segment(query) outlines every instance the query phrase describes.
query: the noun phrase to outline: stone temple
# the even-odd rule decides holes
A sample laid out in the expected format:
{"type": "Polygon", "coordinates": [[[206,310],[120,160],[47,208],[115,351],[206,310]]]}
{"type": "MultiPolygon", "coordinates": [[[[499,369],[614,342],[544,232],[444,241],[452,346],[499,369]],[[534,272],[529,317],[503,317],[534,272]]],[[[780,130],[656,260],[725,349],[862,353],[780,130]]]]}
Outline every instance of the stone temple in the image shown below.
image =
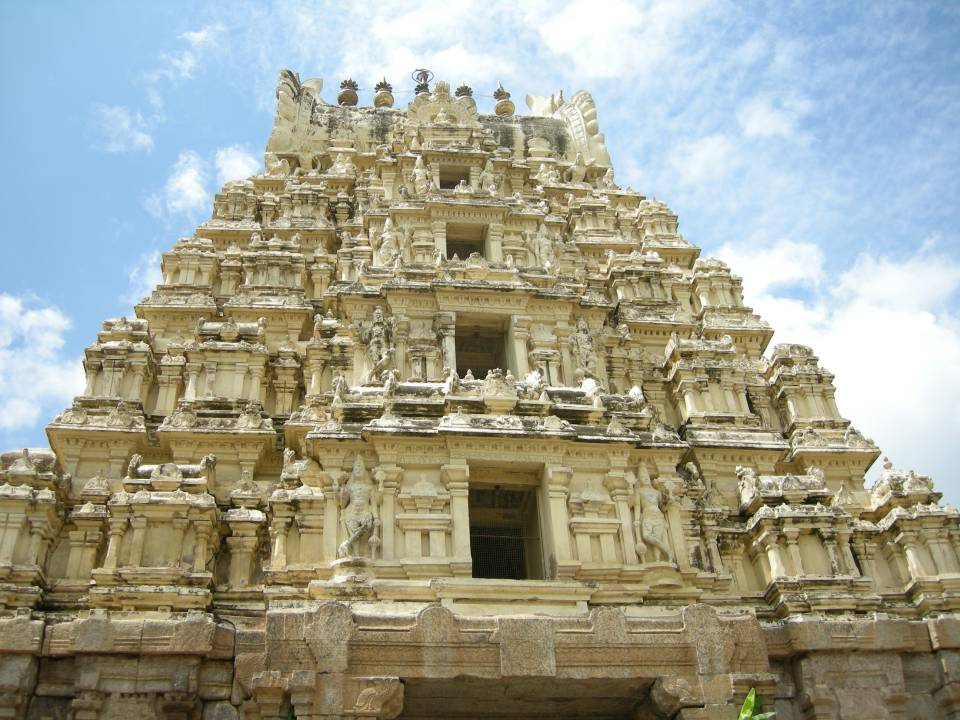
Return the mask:
{"type": "Polygon", "coordinates": [[[517,115],[508,91],[497,88],[495,114],[479,115],[471,88],[434,80],[424,71],[401,109],[387,81],[377,84],[371,107],[359,106],[357,83],[344,80],[334,105],[321,99],[322,81],[280,72],[275,123],[266,147],[265,174],[226,184],[215,198],[210,219],[162,255],[163,282],[129,316],[106,320],[85,354],[86,390],[46,427],[51,449],[14,450],[0,455],[0,718],[187,718],[201,720],[319,718],[559,718],[591,720],[732,719],[750,687],[765,695],[781,720],[960,718],[960,518],[923,475],[885,465],[878,481],[866,489],[864,476],[881,452],[840,414],[831,375],[808,346],[769,343],[774,330],[743,304],[740,278],[685,239],[668,205],[617,184],[590,94],[527,96],[528,115],[517,115]]]}

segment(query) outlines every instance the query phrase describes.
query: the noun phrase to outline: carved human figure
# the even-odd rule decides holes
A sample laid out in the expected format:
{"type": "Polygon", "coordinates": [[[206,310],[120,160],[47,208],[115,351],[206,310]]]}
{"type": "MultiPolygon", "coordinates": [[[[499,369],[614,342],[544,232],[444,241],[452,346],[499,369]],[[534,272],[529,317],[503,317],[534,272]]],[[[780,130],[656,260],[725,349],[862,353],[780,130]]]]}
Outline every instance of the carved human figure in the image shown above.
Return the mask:
{"type": "Polygon", "coordinates": [[[589,326],[585,318],[581,317],[577,320],[575,332],[570,335],[570,345],[576,369],[582,370],[586,377],[597,379],[597,362],[594,350],[594,342],[589,330],[589,326]]]}
{"type": "Polygon", "coordinates": [[[759,483],[755,471],[751,468],[746,468],[741,466],[737,466],[735,471],[738,478],[738,494],[741,506],[749,504],[759,493],[759,483]]]}
{"type": "Polygon", "coordinates": [[[417,196],[425,196],[431,188],[431,175],[424,163],[422,156],[418,156],[415,162],[413,173],[413,181],[414,191],[417,196]]]}
{"type": "Polygon", "coordinates": [[[346,539],[338,546],[338,557],[372,557],[380,542],[376,532],[380,522],[376,512],[379,501],[379,492],[370,478],[361,456],[356,455],[349,479],[342,487],[336,482],[333,489],[341,511],[341,517],[346,533],[346,539]]]}
{"type": "Polygon", "coordinates": [[[636,549],[641,563],[646,563],[649,555],[651,561],[661,561],[670,562],[672,558],[668,535],[667,521],[660,507],[662,499],[661,491],[654,487],[646,468],[641,465],[638,479],[634,485],[634,510],[635,516],[634,525],[637,531],[636,549]]]}
{"type": "Polygon", "coordinates": [[[603,176],[600,181],[600,187],[606,189],[617,189],[618,187],[614,181],[614,172],[612,167],[607,170],[603,176]]]}
{"type": "Polygon", "coordinates": [[[369,324],[361,330],[361,341],[366,344],[366,356],[370,367],[364,378],[364,384],[380,381],[383,372],[389,365],[394,354],[393,341],[393,330],[392,325],[384,316],[382,308],[377,306],[374,310],[369,324]]]}
{"type": "Polygon", "coordinates": [[[493,168],[492,161],[488,159],[478,178],[479,191],[482,193],[487,193],[491,195],[496,195],[497,189],[497,183],[493,168]]]}
{"type": "Polygon", "coordinates": [[[552,265],[556,263],[556,257],[552,239],[547,231],[545,226],[541,226],[535,237],[534,243],[536,256],[540,264],[544,266],[552,265]]]}
{"type": "Polygon", "coordinates": [[[379,241],[377,245],[376,256],[377,264],[383,266],[392,266],[401,253],[401,249],[399,241],[393,225],[392,219],[388,218],[385,224],[383,232],[379,235],[379,241]]]}
{"type": "Polygon", "coordinates": [[[349,386],[341,370],[337,370],[334,375],[332,381],[332,391],[334,400],[344,401],[346,395],[349,390],[349,386]]]}
{"type": "Polygon", "coordinates": [[[329,171],[329,174],[344,176],[356,176],[357,172],[357,168],[349,157],[344,153],[339,153],[336,157],[334,162],[329,171]]]}
{"type": "Polygon", "coordinates": [[[456,393],[459,389],[460,379],[455,369],[445,365],[442,371],[443,377],[443,386],[444,394],[447,395],[456,393]]]}

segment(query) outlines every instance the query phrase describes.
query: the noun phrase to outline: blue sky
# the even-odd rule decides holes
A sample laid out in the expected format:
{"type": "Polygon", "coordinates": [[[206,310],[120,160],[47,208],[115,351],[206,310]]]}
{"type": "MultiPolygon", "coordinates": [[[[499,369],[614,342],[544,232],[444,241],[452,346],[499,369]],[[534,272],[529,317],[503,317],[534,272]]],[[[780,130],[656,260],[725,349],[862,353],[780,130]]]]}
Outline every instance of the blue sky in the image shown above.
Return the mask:
{"type": "Polygon", "coordinates": [[[440,79],[473,85],[483,111],[498,80],[510,90],[522,111],[526,92],[592,91],[620,182],[667,202],[678,212],[685,237],[730,264],[744,278],[747,301],[779,330],[773,341],[811,343],[837,378],[839,407],[899,465],[931,474],[949,501],[960,502],[960,474],[952,461],[960,419],[960,3],[734,3],[719,1],[458,2],[417,3],[3,3],[0,7],[0,71],[8,100],[0,117],[6,219],[0,260],[0,447],[43,444],[43,426],[82,385],[78,362],[103,318],[132,313],[132,304],[158,278],[159,254],[209,215],[212,194],[223,180],[257,171],[272,121],[276,75],[282,66],[325,81],[324,97],[332,103],[340,80],[351,75],[366,89],[384,75],[394,84],[400,105],[415,67],[430,67],[440,79]]]}

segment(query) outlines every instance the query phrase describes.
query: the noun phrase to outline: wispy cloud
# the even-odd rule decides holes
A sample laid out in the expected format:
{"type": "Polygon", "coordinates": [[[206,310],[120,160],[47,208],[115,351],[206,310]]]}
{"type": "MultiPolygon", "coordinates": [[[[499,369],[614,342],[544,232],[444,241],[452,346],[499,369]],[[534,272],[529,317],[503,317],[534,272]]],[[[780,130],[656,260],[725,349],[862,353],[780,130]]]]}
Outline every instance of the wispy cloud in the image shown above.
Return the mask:
{"type": "Polygon", "coordinates": [[[30,427],[60,409],[83,390],[83,373],[80,358],[64,357],[65,335],[71,324],[70,319],[57,307],[43,303],[34,298],[0,293],[0,431],[8,432],[30,427]]]}
{"type": "Polygon", "coordinates": [[[127,304],[132,305],[139,303],[141,299],[150,294],[163,280],[161,266],[162,256],[159,250],[151,250],[140,255],[132,266],[128,268],[127,274],[128,278],[128,290],[121,300],[127,304]]]}
{"type": "Polygon", "coordinates": [[[145,113],[123,105],[96,103],[91,110],[91,124],[94,136],[93,147],[112,153],[117,153],[152,150],[154,143],[152,129],[164,121],[164,93],[168,86],[193,78],[205,51],[217,46],[225,28],[218,23],[180,34],[179,39],[188,46],[175,52],[162,53],[157,60],[157,65],[140,76],[140,82],[145,90],[150,110],[145,113]]]}
{"type": "Polygon", "coordinates": [[[217,181],[221,184],[229,181],[245,179],[254,174],[260,169],[260,161],[242,145],[232,145],[227,147],[220,148],[216,151],[214,160],[217,174],[217,181]]]}
{"type": "Polygon", "coordinates": [[[147,208],[151,213],[159,217],[175,214],[183,214],[191,217],[208,207],[210,196],[207,188],[208,178],[207,164],[199,154],[191,150],[185,150],[180,152],[161,191],[150,196],[146,201],[147,208]]]}
{"type": "Polygon", "coordinates": [[[132,112],[127,106],[95,104],[92,109],[91,128],[94,135],[94,146],[110,153],[118,153],[142,151],[150,152],[153,148],[154,142],[147,122],[140,113],[132,112]]]}
{"type": "Polygon", "coordinates": [[[811,103],[804,98],[792,97],[776,103],[769,97],[760,96],[752,98],[743,104],[737,112],[737,119],[746,138],[760,138],[779,137],[785,139],[794,139],[798,137],[797,124],[801,117],[810,111],[811,103]]]}

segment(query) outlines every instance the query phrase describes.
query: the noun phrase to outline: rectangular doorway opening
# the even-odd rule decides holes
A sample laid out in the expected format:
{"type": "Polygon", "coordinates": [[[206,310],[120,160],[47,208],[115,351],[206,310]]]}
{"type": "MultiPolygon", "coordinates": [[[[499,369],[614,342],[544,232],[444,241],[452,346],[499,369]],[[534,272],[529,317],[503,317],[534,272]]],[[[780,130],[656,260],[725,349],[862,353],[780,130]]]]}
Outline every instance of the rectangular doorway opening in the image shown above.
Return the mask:
{"type": "Polygon", "coordinates": [[[496,368],[509,370],[505,351],[506,345],[506,332],[501,328],[502,320],[498,319],[494,320],[474,321],[458,318],[455,331],[455,349],[457,374],[463,378],[469,369],[475,379],[481,380],[485,378],[489,370],[496,368]]]}
{"type": "Polygon", "coordinates": [[[507,488],[499,486],[487,487],[471,487],[469,493],[470,536],[473,577],[524,580],[544,578],[536,492],[534,488],[507,488]]]}
{"type": "Polygon", "coordinates": [[[470,170],[469,166],[463,165],[464,166],[445,164],[441,163],[439,169],[439,185],[440,189],[454,189],[459,184],[461,180],[470,185],[470,170]]]}
{"type": "Polygon", "coordinates": [[[466,260],[471,254],[476,253],[486,258],[486,236],[487,224],[471,224],[447,223],[446,230],[447,259],[451,259],[455,256],[460,260],[466,260]]]}

